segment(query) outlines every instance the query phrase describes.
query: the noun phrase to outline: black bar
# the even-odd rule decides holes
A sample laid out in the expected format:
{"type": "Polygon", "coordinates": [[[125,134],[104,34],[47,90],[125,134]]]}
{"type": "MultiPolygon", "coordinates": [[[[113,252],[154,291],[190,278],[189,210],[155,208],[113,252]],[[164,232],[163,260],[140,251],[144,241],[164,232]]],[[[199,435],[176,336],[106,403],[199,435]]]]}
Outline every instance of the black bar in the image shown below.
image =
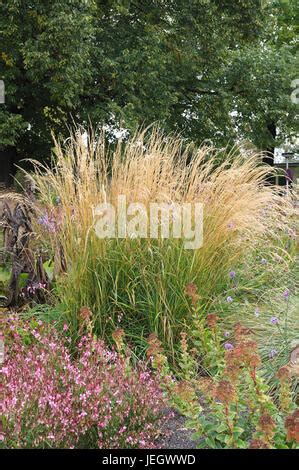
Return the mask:
{"type": "Polygon", "coordinates": [[[168,450],[164,449],[158,450],[86,450],[66,450],[60,449],[54,450],[23,450],[1,450],[0,455],[1,466],[4,470],[4,463],[10,464],[30,464],[30,468],[35,465],[46,463],[48,466],[60,464],[82,466],[83,470],[95,468],[108,468],[147,469],[158,468],[162,465],[171,467],[173,466],[208,469],[214,464],[221,465],[221,470],[225,464],[226,466],[239,468],[243,463],[247,465],[259,463],[260,464],[280,464],[285,466],[287,462],[298,461],[299,451],[290,449],[284,450],[211,450],[207,449],[195,450],[168,450]]]}

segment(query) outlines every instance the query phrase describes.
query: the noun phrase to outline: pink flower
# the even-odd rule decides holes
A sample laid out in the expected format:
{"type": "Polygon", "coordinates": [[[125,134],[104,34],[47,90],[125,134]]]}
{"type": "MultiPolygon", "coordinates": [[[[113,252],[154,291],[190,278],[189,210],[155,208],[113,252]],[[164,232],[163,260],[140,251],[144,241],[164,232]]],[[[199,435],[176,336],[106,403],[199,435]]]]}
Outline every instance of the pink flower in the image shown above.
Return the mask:
{"type": "Polygon", "coordinates": [[[1,412],[5,424],[4,431],[6,446],[43,448],[48,447],[79,447],[87,438],[94,445],[104,448],[143,447],[151,447],[166,403],[156,375],[141,362],[128,373],[126,362],[115,352],[109,351],[103,341],[95,339],[89,335],[82,337],[77,347],[77,353],[75,357],[65,345],[65,338],[60,336],[55,329],[45,331],[43,326],[32,329],[27,325],[20,324],[18,318],[8,317],[6,321],[11,325],[12,332],[22,329],[39,339],[25,345],[21,335],[16,335],[8,346],[5,367],[2,367],[2,373],[5,377],[2,393],[1,412]]]}

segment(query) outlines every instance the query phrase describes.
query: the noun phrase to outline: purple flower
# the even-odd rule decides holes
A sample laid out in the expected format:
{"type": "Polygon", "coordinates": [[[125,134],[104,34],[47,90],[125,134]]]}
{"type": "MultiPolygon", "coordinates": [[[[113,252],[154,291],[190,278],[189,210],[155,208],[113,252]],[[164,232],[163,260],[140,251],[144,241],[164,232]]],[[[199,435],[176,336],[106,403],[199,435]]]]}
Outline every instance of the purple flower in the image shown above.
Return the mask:
{"type": "Polygon", "coordinates": [[[228,296],[226,300],[228,303],[232,303],[233,302],[233,298],[230,296],[228,296]]]}
{"type": "Polygon", "coordinates": [[[224,344],[224,348],[229,351],[234,349],[234,347],[230,342],[229,344],[228,342],[224,344]]]}
{"type": "Polygon", "coordinates": [[[269,353],[269,357],[270,359],[274,358],[277,354],[278,353],[276,349],[272,349],[269,353]]]}
{"type": "Polygon", "coordinates": [[[235,271],[230,271],[229,273],[229,277],[232,279],[233,279],[237,276],[236,275],[235,271]]]}
{"type": "Polygon", "coordinates": [[[47,221],[47,215],[42,215],[42,216],[37,219],[39,220],[37,220],[39,224],[44,225],[47,221]]]}
{"type": "Polygon", "coordinates": [[[256,308],[254,313],[256,317],[259,317],[260,311],[259,313],[259,308],[256,308]]]}
{"type": "Polygon", "coordinates": [[[235,223],[233,222],[229,222],[227,226],[229,229],[233,229],[235,227],[235,223]]]}
{"type": "Polygon", "coordinates": [[[229,337],[230,336],[230,332],[226,331],[225,333],[224,331],[224,336],[227,337],[229,337]]]}
{"type": "Polygon", "coordinates": [[[286,289],[283,293],[283,297],[287,300],[288,300],[290,294],[290,290],[288,289],[286,289]]]}
{"type": "Polygon", "coordinates": [[[272,316],[270,320],[270,323],[274,325],[278,324],[279,322],[278,318],[274,316],[272,316]]]}

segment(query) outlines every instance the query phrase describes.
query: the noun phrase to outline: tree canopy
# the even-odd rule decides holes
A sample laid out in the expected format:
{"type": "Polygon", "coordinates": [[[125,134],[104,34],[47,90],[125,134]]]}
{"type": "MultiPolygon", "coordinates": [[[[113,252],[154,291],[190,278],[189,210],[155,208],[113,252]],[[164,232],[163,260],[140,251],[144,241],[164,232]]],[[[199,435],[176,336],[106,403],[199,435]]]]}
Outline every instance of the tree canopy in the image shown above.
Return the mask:
{"type": "Polygon", "coordinates": [[[261,149],[269,149],[295,132],[295,119],[296,105],[291,100],[291,82],[295,78],[296,16],[297,1],[293,0],[188,0],[51,0],[0,0],[0,79],[4,80],[6,89],[5,104],[0,104],[0,150],[14,148],[15,158],[46,158],[50,154],[52,129],[58,135],[67,135],[72,122],[105,125],[110,129],[124,128],[133,131],[139,126],[156,122],[165,132],[176,131],[183,136],[198,143],[208,140],[219,146],[234,144],[236,139],[245,138],[261,149]]]}

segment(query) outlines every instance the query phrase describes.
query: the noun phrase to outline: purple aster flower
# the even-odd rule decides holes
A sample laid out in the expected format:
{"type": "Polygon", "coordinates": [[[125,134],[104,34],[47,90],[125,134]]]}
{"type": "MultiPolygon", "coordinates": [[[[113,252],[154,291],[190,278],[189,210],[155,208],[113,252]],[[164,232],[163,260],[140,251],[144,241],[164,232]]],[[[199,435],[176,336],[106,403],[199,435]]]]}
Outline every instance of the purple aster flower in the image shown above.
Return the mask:
{"type": "Polygon", "coordinates": [[[42,216],[37,219],[39,220],[37,220],[40,225],[45,225],[47,223],[48,219],[47,215],[46,214],[42,215],[42,216]]]}
{"type": "Polygon", "coordinates": [[[286,289],[283,293],[283,297],[287,300],[288,299],[290,294],[290,290],[288,289],[286,289]]]}
{"type": "Polygon", "coordinates": [[[256,317],[259,317],[260,312],[259,309],[260,308],[256,308],[254,313],[256,317]]]}
{"type": "Polygon", "coordinates": [[[275,325],[279,323],[279,321],[277,317],[273,316],[272,316],[270,320],[271,324],[275,325]]]}
{"type": "Polygon", "coordinates": [[[224,335],[226,338],[230,336],[230,332],[226,331],[225,333],[224,331],[224,335]]]}
{"type": "Polygon", "coordinates": [[[232,303],[233,302],[233,298],[230,296],[228,296],[226,300],[228,303],[232,303]]]}
{"type": "Polygon", "coordinates": [[[234,271],[230,271],[229,273],[229,277],[232,279],[234,279],[236,276],[236,272],[234,271]]]}
{"type": "Polygon", "coordinates": [[[234,349],[234,347],[230,342],[229,344],[228,342],[224,344],[224,348],[229,351],[234,349]]]}
{"type": "Polygon", "coordinates": [[[276,349],[272,349],[269,353],[269,357],[270,359],[274,358],[277,354],[278,353],[276,349]]]}

